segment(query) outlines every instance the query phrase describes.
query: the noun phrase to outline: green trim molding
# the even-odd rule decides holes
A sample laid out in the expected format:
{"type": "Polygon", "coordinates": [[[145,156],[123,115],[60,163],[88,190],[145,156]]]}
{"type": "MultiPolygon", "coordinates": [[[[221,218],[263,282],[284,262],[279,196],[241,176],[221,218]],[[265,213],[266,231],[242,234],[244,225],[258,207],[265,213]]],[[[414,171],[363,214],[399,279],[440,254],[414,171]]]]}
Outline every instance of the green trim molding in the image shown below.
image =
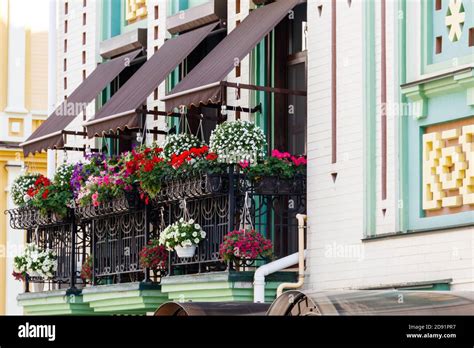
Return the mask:
{"type": "MultiPolygon", "coordinates": [[[[162,292],[167,294],[170,301],[185,302],[191,301],[196,302],[253,302],[253,282],[254,272],[216,272],[210,273],[166,277],[161,280],[162,292]]],[[[279,284],[283,282],[297,282],[297,272],[278,272],[270,275],[266,278],[265,293],[265,302],[272,302],[276,297],[276,290],[279,284]]]]}
{"type": "MultiPolygon", "coordinates": [[[[405,203],[409,196],[407,181],[408,179],[408,156],[407,120],[405,108],[401,107],[398,122],[398,132],[397,136],[398,146],[398,180],[397,184],[398,204],[397,226],[399,231],[406,232],[408,224],[408,210],[405,203]]],[[[395,19],[397,24],[398,40],[398,51],[394,59],[398,60],[398,84],[395,86],[396,90],[395,94],[398,99],[399,105],[407,105],[407,97],[401,93],[400,85],[405,84],[407,76],[407,69],[406,65],[407,59],[407,44],[406,29],[407,25],[406,0],[400,0],[398,3],[398,12],[395,19]]]]}
{"type": "Polygon", "coordinates": [[[83,297],[80,290],[73,292],[66,290],[55,290],[51,291],[22,293],[17,296],[18,305],[23,307],[25,315],[93,315],[94,312],[87,303],[84,302],[83,297]]]}
{"type": "Polygon", "coordinates": [[[376,105],[376,90],[377,86],[376,82],[375,41],[375,3],[372,1],[365,1],[363,6],[364,30],[365,35],[362,36],[364,51],[364,68],[364,102],[363,106],[364,112],[363,122],[364,160],[364,191],[365,195],[364,200],[364,236],[370,236],[376,233],[375,223],[376,213],[376,190],[375,186],[376,180],[376,105]]]}
{"type": "Polygon", "coordinates": [[[428,114],[428,99],[452,93],[461,92],[465,92],[465,105],[474,107],[474,68],[467,68],[459,71],[455,71],[447,74],[417,81],[402,85],[402,92],[411,102],[412,115],[417,119],[425,118],[428,114]]]}
{"type": "Polygon", "coordinates": [[[156,283],[133,282],[135,283],[129,283],[88,287],[83,290],[83,300],[93,309],[96,314],[111,315],[145,315],[150,312],[154,312],[161,304],[167,302],[168,298],[161,290],[161,286],[156,283]]]}

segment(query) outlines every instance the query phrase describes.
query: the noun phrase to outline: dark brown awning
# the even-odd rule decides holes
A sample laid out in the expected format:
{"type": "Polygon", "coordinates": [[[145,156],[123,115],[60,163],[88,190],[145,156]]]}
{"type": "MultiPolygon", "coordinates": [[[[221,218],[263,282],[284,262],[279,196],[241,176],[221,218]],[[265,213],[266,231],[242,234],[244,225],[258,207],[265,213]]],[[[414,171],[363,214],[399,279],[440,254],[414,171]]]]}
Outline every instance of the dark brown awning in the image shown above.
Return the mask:
{"type": "Polygon", "coordinates": [[[166,104],[166,110],[170,111],[177,107],[184,105],[188,106],[221,102],[221,83],[233,69],[236,59],[243,60],[260,41],[297,5],[306,1],[304,0],[280,0],[273,3],[257,9],[253,11],[225,38],[173,89],[169,95],[162,99],[166,104]]]}
{"type": "Polygon", "coordinates": [[[25,157],[30,153],[40,152],[49,149],[58,149],[64,147],[63,130],[83,111],[85,107],[97,97],[101,91],[127,67],[133,59],[137,57],[141,50],[137,50],[116,58],[105,63],[100,64],[46,120],[25,142],[21,144],[25,157]]]}
{"type": "Polygon", "coordinates": [[[95,118],[86,123],[87,131],[89,137],[100,136],[105,132],[114,132],[117,130],[140,128],[140,120],[135,110],[143,105],[148,97],[185,58],[206,38],[217,25],[217,22],[179,36],[177,38],[166,41],[150,59],[136,72],[95,116],[95,118]]]}

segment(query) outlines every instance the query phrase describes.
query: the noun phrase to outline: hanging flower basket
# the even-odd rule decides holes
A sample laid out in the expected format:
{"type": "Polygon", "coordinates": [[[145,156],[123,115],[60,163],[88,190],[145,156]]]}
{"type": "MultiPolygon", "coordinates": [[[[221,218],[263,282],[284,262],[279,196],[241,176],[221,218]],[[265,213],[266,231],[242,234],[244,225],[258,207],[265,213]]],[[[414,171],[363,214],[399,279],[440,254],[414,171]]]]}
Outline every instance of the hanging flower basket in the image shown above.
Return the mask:
{"type": "MultiPolygon", "coordinates": [[[[206,233],[199,224],[198,224],[192,219],[187,219],[181,218],[179,221],[167,227],[160,233],[159,244],[165,246],[168,251],[176,251],[179,258],[186,258],[194,256],[198,244],[206,237],[206,233]]],[[[186,208],[185,206],[185,215],[187,215],[186,208]]]]}
{"type": "Polygon", "coordinates": [[[14,271],[12,275],[19,280],[26,280],[27,276],[33,284],[35,292],[43,291],[44,285],[44,280],[53,279],[56,273],[58,264],[56,255],[51,249],[40,249],[34,242],[26,245],[24,251],[19,255],[14,257],[13,264],[14,271]]]}
{"type": "Polygon", "coordinates": [[[238,270],[240,267],[251,266],[258,259],[269,259],[272,255],[272,242],[268,239],[264,238],[261,234],[254,230],[246,230],[242,229],[240,230],[231,232],[224,236],[223,242],[220,246],[220,256],[224,261],[231,262],[235,265],[238,270]]]}

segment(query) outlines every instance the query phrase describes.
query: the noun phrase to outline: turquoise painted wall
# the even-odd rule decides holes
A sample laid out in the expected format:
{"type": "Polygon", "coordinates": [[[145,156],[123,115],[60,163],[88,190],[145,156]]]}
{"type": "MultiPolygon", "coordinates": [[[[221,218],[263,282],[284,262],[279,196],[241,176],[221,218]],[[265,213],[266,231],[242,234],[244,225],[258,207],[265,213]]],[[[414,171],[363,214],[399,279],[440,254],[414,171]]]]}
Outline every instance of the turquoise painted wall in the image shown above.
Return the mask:
{"type": "Polygon", "coordinates": [[[421,206],[422,192],[422,136],[424,133],[424,128],[428,126],[457,120],[473,116],[474,114],[474,107],[467,105],[466,95],[466,91],[462,90],[457,92],[444,92],[427,100],[427,111],[428,116],[421,119],[414,119],[412,118],[408,120],[408,158],[407,179],[409,196],[408,217],[408,230],[418,230],[449,227],[466,224],[473,224],[473,212],[467,212],[431,217],[425,217],[421,206]]]}
{"type": "Polygon", "coordinates": [[[427,4],[427,10],[429,18],[429,34],[433,34],[426,39],[434,42],[436,37],[442,37],[442,52],[438,54],[435,53],[435,44],[430,44],[430,58],[428,63],[439,63],[453,58],[465,56],[474,53],[474,47],[469,47],[468,44],[469,28],[474,27],[474,3],[470,0],[463,0],[461,4],[461,10],[464,11],[465,20],[462,29],[462,33],[459,41],[451,42],[448,35],[449,31],[445,23],[445,19],[448,14],[450,0],[441,0],[441,10],[435,10],[434,1],[429,1],[427,4]]]}
{"type": "MultiPolygon", "coordinates": [[[[434,125],[466,118],[474,115],[474,107],[468,104],[466,89],[454,81],[451,76],[440,80],[426,83],[419,86],[426,103],[426,112],[423,117],[418,119],[409,114],[402,114],[399,123],[399,136],[400,166],[399,170],[400,184],[400,198],[403,203],[400,210],[399,219],[401,232],[449,228],[473,223],[473,212],[468,212],[432,217],[425,217],[422,208],[422,137],[427,126],[434,125]]],[[[445,18],[448,12],[449,0],[441,0],[441,10],[435,10],[435,1],[429,0],[422,0],[420,4],[421,14],[420,28],[421,32],[421,45],[413,45],[413,36],[409,35],[410,23],[406,23],[405,15],[400,26],[398,47],[399,51],[400,83],[410,82],[415,78],[409,64],[419,50],[421,62],[421,73],[441,74],[454,69],[459,65],[474,61],[474,48],[469,48],[467,41],[469,28],[473,26],[474,21],[473,2],[462,0],[465,16],[465,22],[460,40],[456,42],[451,42],[448,37],[448,29],[445,23],[445,18]],[[435,40],[436,36],[442,36],[443,50],[441,54],[435,54],[435,40]]],[[[399,7],[400,13],[406,13],[405,0],[399,7]]],[[[406,95],[401,94],[400,99],[402,103],[407,101],[406,95]]]]}
{"type": "Polygon", "coordinates": [[[207,2],[209,2],[209,0],[168,0],[168,15],[171,16],[176,14],[180,11],[183,11],[190,8],[201,5],[207,2]]]}

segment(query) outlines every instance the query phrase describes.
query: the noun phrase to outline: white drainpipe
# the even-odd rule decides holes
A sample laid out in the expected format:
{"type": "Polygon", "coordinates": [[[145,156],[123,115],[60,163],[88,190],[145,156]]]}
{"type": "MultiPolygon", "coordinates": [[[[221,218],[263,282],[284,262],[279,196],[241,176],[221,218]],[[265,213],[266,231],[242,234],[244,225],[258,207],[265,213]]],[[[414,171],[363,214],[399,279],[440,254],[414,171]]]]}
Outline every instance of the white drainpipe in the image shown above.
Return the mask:
{"type": "Polygon", "coordinates": [[[298,288],[302,286],[304,281],[304,260],[306,256],[306,252],[304,249],[304,226],[307,215],[297,214],[298,224],[298,246],[299,244],[298,252],[262,266],[257,269],[254,275],[254,303],[265,303],[265,277],[268,275],[295,265],[297,262],[299,265],[298,283],[281,283],[277,290],[277,297],[287,288],[298,288]]]}

